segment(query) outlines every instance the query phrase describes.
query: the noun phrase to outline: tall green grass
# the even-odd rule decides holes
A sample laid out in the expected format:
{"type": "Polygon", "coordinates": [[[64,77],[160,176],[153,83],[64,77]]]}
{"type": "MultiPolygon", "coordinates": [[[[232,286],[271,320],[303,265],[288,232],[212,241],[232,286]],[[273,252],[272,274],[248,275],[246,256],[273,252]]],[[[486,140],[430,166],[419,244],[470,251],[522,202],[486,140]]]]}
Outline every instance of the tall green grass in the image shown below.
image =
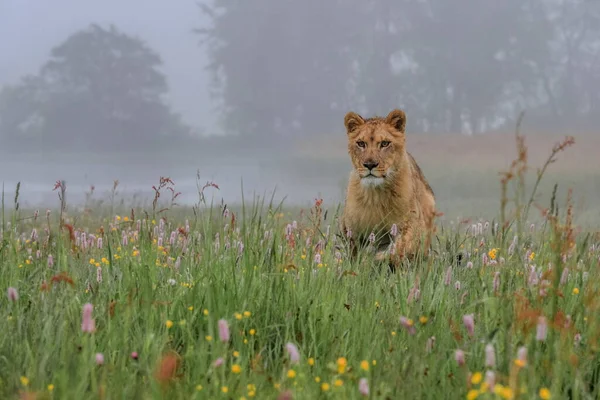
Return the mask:
{"type": "MultiPolygon", "coordinates": [[[[440,224],[430,256],[393,274],[365,254],[349,261],[343,238],[337,237],[337,206],[316,203],[312,208],[291,212],[267,199],[254,199],[233,210],[202,203],[183,215],[174,207],[163,211],[158,203],[148,209],[70,212],[64,196],[60,208],[36,216],[3,199],[0,251],[0,287],[5,294],[0,301],[0,398],[73,399],[269,399],[370,398],[374,399],[551,398],[594,399],[600,394],[599,237],[577,233],[571,223],[572,208],[548,198],[548,216],[532,225],[524,213],[527,197],[516,192],[514,206],[504,213],[505,218],[440,224]],[[93,305],[94,332],[82,331],[82,309],[87,302],[93,305]],[[227,322],[231,338],[220,341],[219,319],[227,322]],[[301,357],[296,364],[287,348],[288,342],[297,348],[301,357]],[[461,266],[450,263],[458,251],[464,255],[461,266]],[[474,319],[474,331],[469,333],[469,315],[474,319]]],[[[167,193],[168,183],[157,189],[167,193]]]]}

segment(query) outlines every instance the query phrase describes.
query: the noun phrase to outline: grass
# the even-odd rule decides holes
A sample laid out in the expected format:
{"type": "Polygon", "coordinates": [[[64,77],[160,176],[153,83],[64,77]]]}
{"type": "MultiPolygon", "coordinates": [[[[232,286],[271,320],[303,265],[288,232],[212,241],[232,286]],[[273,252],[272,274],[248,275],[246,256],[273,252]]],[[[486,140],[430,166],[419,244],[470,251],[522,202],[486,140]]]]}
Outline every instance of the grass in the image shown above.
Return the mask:
{"type": "MultiPolygon", "coordinates": [[[[201,202],[192,210],[157,204],[127,211],[108,208],[70,213],[63,193],[60,207],[46,215],[20,209],[17,196],[11,208],[3,198],[0,255],[0,288],[6,293],[0,301],[0,398],[57,399],[251,399],[362,398],[359,382],[372,399],[441,398],[558,398],[591,399],[600,396],[600,319],[599,256],[598,236],[578,231],[572,224],[572,206],[553,197],[541,201],[550,212],[530,226],[535,207],[528,217],[523,212],[530,198],[516,189],[500,219],[440,223],[431,256],[393,274],[364,254],[353,262],[345,256],[344,240],[335,237],[337,206],[316,203],[311,209],[290,211],[265,199],[254,199],[231,211],[201,202]],[[88,332],[81,313],[87,303],[92,305],[93,332],[88,332]],[[450,260],[459,251],[466,255],[462,266],[451,265],[450,260]],[[225,329],[218,321],[226,321],[230,337],[221,339],[225,329]]],[[[506,182],[519,181],[523,156],[514,163],[506,182]]],[[[169,182],[163,181],[161,199],[169,195],[169,182]]]]}

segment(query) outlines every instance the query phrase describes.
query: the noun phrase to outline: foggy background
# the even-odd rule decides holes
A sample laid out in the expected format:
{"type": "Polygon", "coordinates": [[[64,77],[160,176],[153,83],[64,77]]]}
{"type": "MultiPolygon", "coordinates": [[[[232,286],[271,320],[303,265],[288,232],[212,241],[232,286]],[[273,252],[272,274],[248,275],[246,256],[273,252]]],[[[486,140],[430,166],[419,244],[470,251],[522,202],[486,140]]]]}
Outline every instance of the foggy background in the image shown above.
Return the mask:
{"type": "Polygon", "coordinates": [[[569,133],[577,142],[550,167],[540,203],[548,204],[552,183],[557,182],[564,193],[571,186],[587,219],[599,218],[600,160],[600,0],[455,0],[329,0],[176,1],[142,0],[87,2],[72,0],[0,0],[0,179],[9,197],[20,180],[22,206],[57,205],[54,181],[66,180],[70,202],[82,200],[92,184],[98,196],[105,196],[118,178],[123,198],[151,196],[160,176],[172,177],[183,203],[197,202],[196,179],[198,170],[200,185],[212,180],[221,187],[215,196],[231,203],[240,200],[242,179],[245,195],[270,193],[273,189],[290,204],[305,204],[320,196],[330,203],[342,200],[349,167],[343,118],[350,109],[365,116],[384,115],[396,107],[406,110],[408,150],[414,154],[434,189],[440,209],[449,215],[496,214],[499,204],[499,170],[505,169],[516,155],[513,133],[519,112],[526,111],[521,130],[527,137],[532,165],[539,166],[555,143],[569,133]]]}

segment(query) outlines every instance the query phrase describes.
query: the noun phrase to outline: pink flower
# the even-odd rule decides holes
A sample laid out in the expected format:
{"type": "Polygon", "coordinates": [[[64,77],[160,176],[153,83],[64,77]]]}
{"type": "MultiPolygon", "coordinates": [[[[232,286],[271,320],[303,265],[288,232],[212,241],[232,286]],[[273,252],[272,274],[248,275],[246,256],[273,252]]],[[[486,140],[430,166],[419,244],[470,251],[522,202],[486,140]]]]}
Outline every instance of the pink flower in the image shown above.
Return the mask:
{"type": "Polygon", "coordinates": [[[139,357],[137,352],[133,351],[135,352],[132,352],[130,356],[131,356],[132,359],[137,360],[138,360],[138,356],[139,357]]]}
{"type": "Polygon", "coordinates": [[[288,353],[290,358],[291,364],[295,364],[299,362],[300,358],[299,352],[296,346],[292,343],[287,343],[286,345],[286,349],[288,353]]]}
{"type": "Polygon", "coordinates": [[[89,303],[86,303],[83,307],[82,319],[82,323],[81,328],[83,332],[91,333],[95,331],[95,322],[93,318],[92,317],[93,305],[89,303]]]}
{"type": "Polygon", "coordinates": [[[97,247],[98,249],[102,249],[103,247],[103,238],[101,237],[100,236],[97,240],[97,247]]]}
{"type": "Polygon", "coordinates": [[[499,290],[500,284],[500,272],[498,271],[496,271],[494,276],[493,283],[493,288],[494,292],[497,292],[499,290]]]}
{"type": "Polygon", "coordinates": [[[413,321],[407,318],[408,317],[401,316],[400,319],[400,324],[407,330],[409,334],[414,335],[416,332],[413,321]]]}
{"type": "Polygon", "coordinates": [[[103,365],[104,363],[104,357],[102,353],[96,353],[95,358],[96,364],[99,365],[103,365]]]}
{"type": "Polygon", "coordinates": [[[527,348],[524,346],[523,346],[519,348],[517,354],[517,359],[524,363],[525,365],[527,362],[527,348]]]}
{"type": "Polygon", "coordinates": [[[536,332],[536,340],[539,341],[545,341],[547,336],[547,331],[548,327],[546,318],[543,316],[538,317],[538,322],[536,332]]]}
{"type": "Polygon", "coordinates": [[[487,344],[485,348],[485,366],[488,367],[495,368],[496,361],[495,358],[495,353],[494,348],[492,344],[487,344]]]}
{"type": "Polygon", "coordinates": [[[487,382],[488,390],[492,390],[492,389],[495,385],[495,374],[493,371],[489,370],[487,372],[486,370],[485,380],[486,384],[487,382]]]}
{"type": "Polygon", "coordinates": [[[230,336],[228,324],[226,320],[222,319],[221,318],[218,322],[219,336],[221,341],[224,342],[228,342],[230,338],[230,336]]]}
{"type": "Polygon", "coordinates": [[[449,266],[446,271],[444,282],[445,287],[446,286],[450,285],[452,278],[452,266],[449,266]]]}
{"type": "Polygon", "coordinates": [[[468,314],[463,316],[463,323],[470,337],[474,335],[474,314],[468,314]]]}
{"type": "Polygon", "coordinates": [[[218,358],[214,361],[213,365],[216,369],[217,368],[224,364],[224,359],[220,357],[218,358]]]}
{"type": "Polygon", "coordinates": [[[468,263],[467,261],[466,268],[469,269],[473,269],[473,262],[469,261],[468,263]]]}
{"type": "Polygon", "coordinates": [[[456,281],[455,284],[455,290],[460,291],[461,289],[461,283],[460,281],[456,281]]]}
{"type": "Polygon", "coordinates": [[[47,263],[48,267],[52,267],[54,264],[54,260],[52,255],[49,255],[47,261],[47,263]]]}
{"type": "Polygon", "coordinates": [[[365,396],[369,396],[369,387],[367,378],[361,378],[359,381],[359,391],[361,395],[365,396]]]}
{"type": "Polygon", "coordinates": [[[455,350],[455,359],[458,365],[461,366],[465,365],[465,356],[464,351],[463,351],[459,349],[455,350]]]}
{"type": "Polygon", "coordinates": [[[321,262],[321,255],[320,253],[316,253],[314,257],[314,261],[316,264],[320,264],[321,262]]]}
{"type": "Polygon", "coordinates": [[[9,287],[7,293],[7,294],[9,301],[11,301],[16,302],[19,298],[18,292],[16,288],[12,287],[9,287]]]}
{"type": "Polygon", "coordinates": [[[393,224],[391,228],[390,233],[392,237],[396,237],[398,233],[398,228],[396,224],[393,224]]]}

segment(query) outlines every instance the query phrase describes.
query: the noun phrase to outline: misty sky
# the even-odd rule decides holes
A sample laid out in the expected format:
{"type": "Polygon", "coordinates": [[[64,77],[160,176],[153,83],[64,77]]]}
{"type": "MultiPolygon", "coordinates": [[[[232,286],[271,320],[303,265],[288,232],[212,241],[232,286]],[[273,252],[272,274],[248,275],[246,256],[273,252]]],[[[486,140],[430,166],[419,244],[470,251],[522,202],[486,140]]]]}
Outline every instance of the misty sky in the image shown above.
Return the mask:
{"type": "Polygon", "coordinates": [[[208,74],[205,70],[206,58],[204,51],[198,44],[200,38],[191,31],[207,21],[197,7],[197,0],[109,0],[93,1],[71,0],[0,0],[0,87],[8,83],[14,83],[24,74],[37,72],[39,67],[47,60],[51,49],[77,30],[85,28],[91,23],[98,23],[106,26],[112,22],[124,33],[136,35],[143,39],[162,56],[170,88],[171,102],[175,111],[181,114],[188,124],[204,128],[207,133],[216,133],[214,111],[208,95],[208,74]]]}

